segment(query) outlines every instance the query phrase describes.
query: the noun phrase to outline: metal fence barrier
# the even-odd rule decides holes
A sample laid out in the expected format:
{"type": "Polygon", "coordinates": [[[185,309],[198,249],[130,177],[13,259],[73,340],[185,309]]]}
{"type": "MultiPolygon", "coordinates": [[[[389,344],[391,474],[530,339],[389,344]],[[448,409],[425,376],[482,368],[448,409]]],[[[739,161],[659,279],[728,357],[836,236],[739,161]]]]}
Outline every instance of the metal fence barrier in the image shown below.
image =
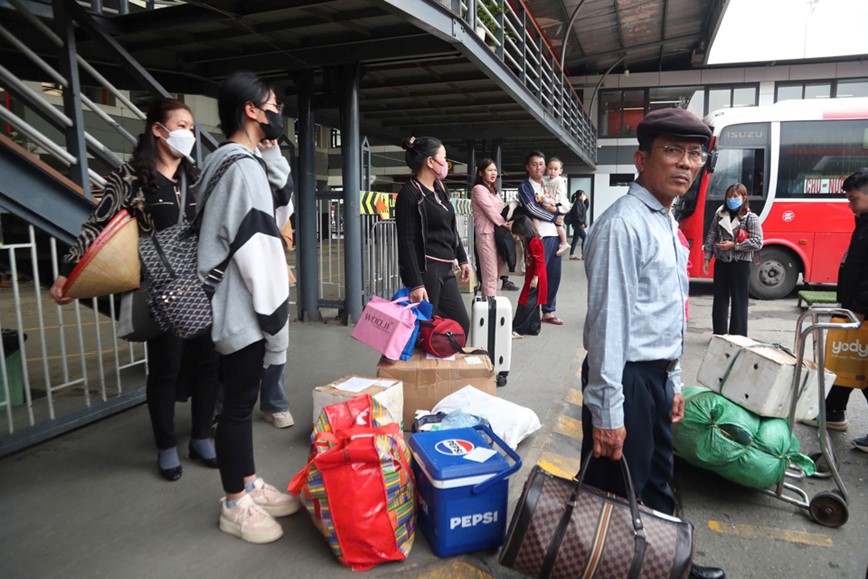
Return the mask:
{"type": "Polygon", "coordinates": [[[144,398],[144,379],[146,370],[146,345],[125,342],[118,337],[114,313],[119,300],[112,296],[106,299],[111,316],[100,314],[96,298],[88,301],[91,308],[83,307],[81,300],[65,306],[55,305],[39,277],[40,256],[50,256],[52,273],[56,278],[59,260],[56,239],[37,236],[33,226],[28,226],[26,242],[0,245],[0,258],[10,269],[0,288],[0,328],[4,337],[0,343],[0,428],[7,434],[0,437],[0,456],[50,437],[61,424],[84,423],[101,416],[99,406],[113,407],[136,404],[144,398]],[[22,272],[33,273],[28,279],[22,272]]]}

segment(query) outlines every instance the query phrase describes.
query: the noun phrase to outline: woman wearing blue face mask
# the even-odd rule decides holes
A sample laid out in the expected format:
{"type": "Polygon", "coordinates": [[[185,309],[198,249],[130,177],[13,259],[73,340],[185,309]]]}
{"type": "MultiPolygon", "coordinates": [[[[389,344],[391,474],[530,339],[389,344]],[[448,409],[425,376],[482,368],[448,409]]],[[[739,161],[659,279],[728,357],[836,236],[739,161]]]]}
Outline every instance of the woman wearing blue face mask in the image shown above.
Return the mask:
{"type": "MultiPolygon", "coordinates": [[[[182,102],[172,99],[159,99],[152,104],[147,113],[145,130],[139,137],[130,161],[115,170],[108,179],[101,201],[84,225],[76,242],[63,259],[58,276],[49,293],[58,304],[67,304],[73,299],[62,294],[68,275],[109,221],[123,208],[136,219],[140,236],[147,236],[177,223],[181,210],[186,219],[192,219],[197,211],[193,192],[183,195],[186,184],[192,184],[198,174],[189,156],[195,143],[194,120],[188,107],[182,102]],[[182,196],[185,200],[184,207],[180,208],[182,196]]],[[[210,438],[210,431],[217,395],[217,355],[209,335],[191,340],[183,340],[167,332],[148,341],[147,357],[149,369],[146,388],[147,403],[158,453],[158,468],[162,477],[170,481],[181,479],[182,471],[174,429],[174,408],[176,399],[191,396],[192,430],[188,448],[190,458],[201,460],[207,467],[218,467],[215,450],[210,438]]]]}
{"type": "Polygon", "coordinates": [[[759,219],[749,208],[747,189],[743,184],[737,183],[726,189],[724,205],[719,208],[715,215],[704,244],[705,259],[702,269],[704,274],[708,274],[711,258],[715,256],[714,277],[714,295],[712,317],[714,334],[730,334],[747,336],[747,318],[750,266],[754,252],[762,249],[763,237],[759,219]]]}

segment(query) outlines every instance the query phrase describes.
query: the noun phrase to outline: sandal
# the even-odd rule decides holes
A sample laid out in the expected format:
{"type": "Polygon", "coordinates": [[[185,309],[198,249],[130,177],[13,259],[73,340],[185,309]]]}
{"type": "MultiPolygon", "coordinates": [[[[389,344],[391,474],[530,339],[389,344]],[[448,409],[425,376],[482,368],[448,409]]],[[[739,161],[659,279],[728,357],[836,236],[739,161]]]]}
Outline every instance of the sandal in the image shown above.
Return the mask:
{"type": "Polygon", "coordinates": [[[545,323],[561,326],[565,323],[560,319],[555,316],[552,316],[548,317],[542,317],[541,320],[544,324],[545,323]]]}

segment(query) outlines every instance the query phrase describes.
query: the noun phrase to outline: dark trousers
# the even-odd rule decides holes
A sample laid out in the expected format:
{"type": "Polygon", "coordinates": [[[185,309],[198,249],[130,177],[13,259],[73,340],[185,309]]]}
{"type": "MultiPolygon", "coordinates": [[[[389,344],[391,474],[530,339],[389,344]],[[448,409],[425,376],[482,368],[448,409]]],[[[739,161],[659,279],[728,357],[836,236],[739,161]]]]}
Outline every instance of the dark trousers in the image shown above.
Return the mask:
{"type": "Polygon", "coordinates": [[[541,321],[540,308],[538,304],[538,293],[536,288],[529,289],[527,303],[523,305],[517,305],[515,314],[513,320],[513,331],[523,335],[539,335],[541,328],[541,321]]]}
{"type": "MultiPolygon", "coordinates": [[[[826,398],[826,408],[827,412],[845,412],[851,394],[854,390],[854,388],[839,386],[833,386],[830,390],[826,398]]],[[[860,390],[868,402],[868,388],[864,388],[860,390]]]]}
{"type": "Polygon", "coordinates": [[[244,478],[255,474],[252,434],[252,414],[260,389],[265,351],[265,342],[260,340],[234,353],[220,357],[220,372],[224,389],[223,404],[215,439],[222,485],[226,493],[240,493],[244,488],[244,478]]]}
{"type": "MultiPolygon", "coordinates": [[[[622,376],[626,437],[623,449],[635,489],[644,504],[665,514],[674,514],[675,503],[674,496],[669,485],[674,470],[671,415],[674,393],[665,370],[643,362],[626,362],[622,376]]],[[[608,459],[592,458],[584,481],[590,485],[626,497],[627,492],[619,464],[608,459]]],[[[582,412],[583,431],[582,458],[589,456],[593,449],[592,418],[589,408],[584,406],[582,412]]],[[[583,387],[587,385],[588,363],[586,357],[582,370],[583,387]]]]}
{"type": "Polygon", "coordinates": [[[452,264],[432,261],[426,261],[426,271],[422,272],[423,283],[428,295],[429,301],[432,305],[434,313],[457,322],[463,327],[466,336],[468,335],[470,324],[469,317],[452,268],[452,264]]]}
{"type": "Polygon", "coordinates": [[[578,240],[581,239],[581,243],[582,255],[584,255],[584,245],[587,234],[585,228],[581,226],[575,226],[573,229],[573,234],[571,242],[570,256],[574,255],[576,248],[578,244],[578,240]]]}
{"type": "Polygon", "coordinates": [[[543,237],[542,239],[547,277],[547,298],[546,303],[542,307],[543,313],[553,313],[556,309],[556,298],[561,278],[562,258],[556,254],[560,244],[559,236],[543,237]]]}
{"type": "Polygon", "coordinates": [[[748,297],[750,262],[746,261],[725,262],[715,261],[713,286],[714,292],[712,316],[714,334],[730,334],[747,336],[748,308],[748,297]],[[727,328],[727,321],[728,313],[730,320],[727,328]],[[730,299],[731,301],[731,315],[730,312],[730,299]]]}
{"type": "Polygon", "coordinates": [[[175,404],[180,389],[182,393],[181,399],[185,399],[188,392],[191,398],[192,438],[203,439],[210,437],[210,429],[218,393],[218,358],[209,334],[190,340],[184,340],[168,332],[148,342],[148,374],[146,386],[146,399],[156,444],[159,449],[174,448],[177,444],[174,426],[175,404]]]}

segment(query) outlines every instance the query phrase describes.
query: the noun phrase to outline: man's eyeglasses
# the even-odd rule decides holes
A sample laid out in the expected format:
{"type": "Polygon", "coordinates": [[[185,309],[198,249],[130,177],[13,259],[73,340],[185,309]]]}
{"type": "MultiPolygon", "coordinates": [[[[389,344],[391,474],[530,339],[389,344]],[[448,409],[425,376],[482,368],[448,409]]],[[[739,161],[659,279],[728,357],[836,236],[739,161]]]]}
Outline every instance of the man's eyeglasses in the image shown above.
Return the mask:
{"type": "Polygon", "coordinates": [[[256,105],[260,108],[264,107],[266,105],[270,105],[276,108],[278,114],[282,114],[284,109],[284,103],[268,102],[267,101],[256,105]]]}
{"type": "Polygon", "coordinates": [[[678,162],[682,160],[686,153],[688,161],[692,165],[702,165],[708,160],[708,153],[699,148],[689,150],[677,145],[663,145],[658,147],[663,150],[665,156],[669,161],[678,162]]]}

